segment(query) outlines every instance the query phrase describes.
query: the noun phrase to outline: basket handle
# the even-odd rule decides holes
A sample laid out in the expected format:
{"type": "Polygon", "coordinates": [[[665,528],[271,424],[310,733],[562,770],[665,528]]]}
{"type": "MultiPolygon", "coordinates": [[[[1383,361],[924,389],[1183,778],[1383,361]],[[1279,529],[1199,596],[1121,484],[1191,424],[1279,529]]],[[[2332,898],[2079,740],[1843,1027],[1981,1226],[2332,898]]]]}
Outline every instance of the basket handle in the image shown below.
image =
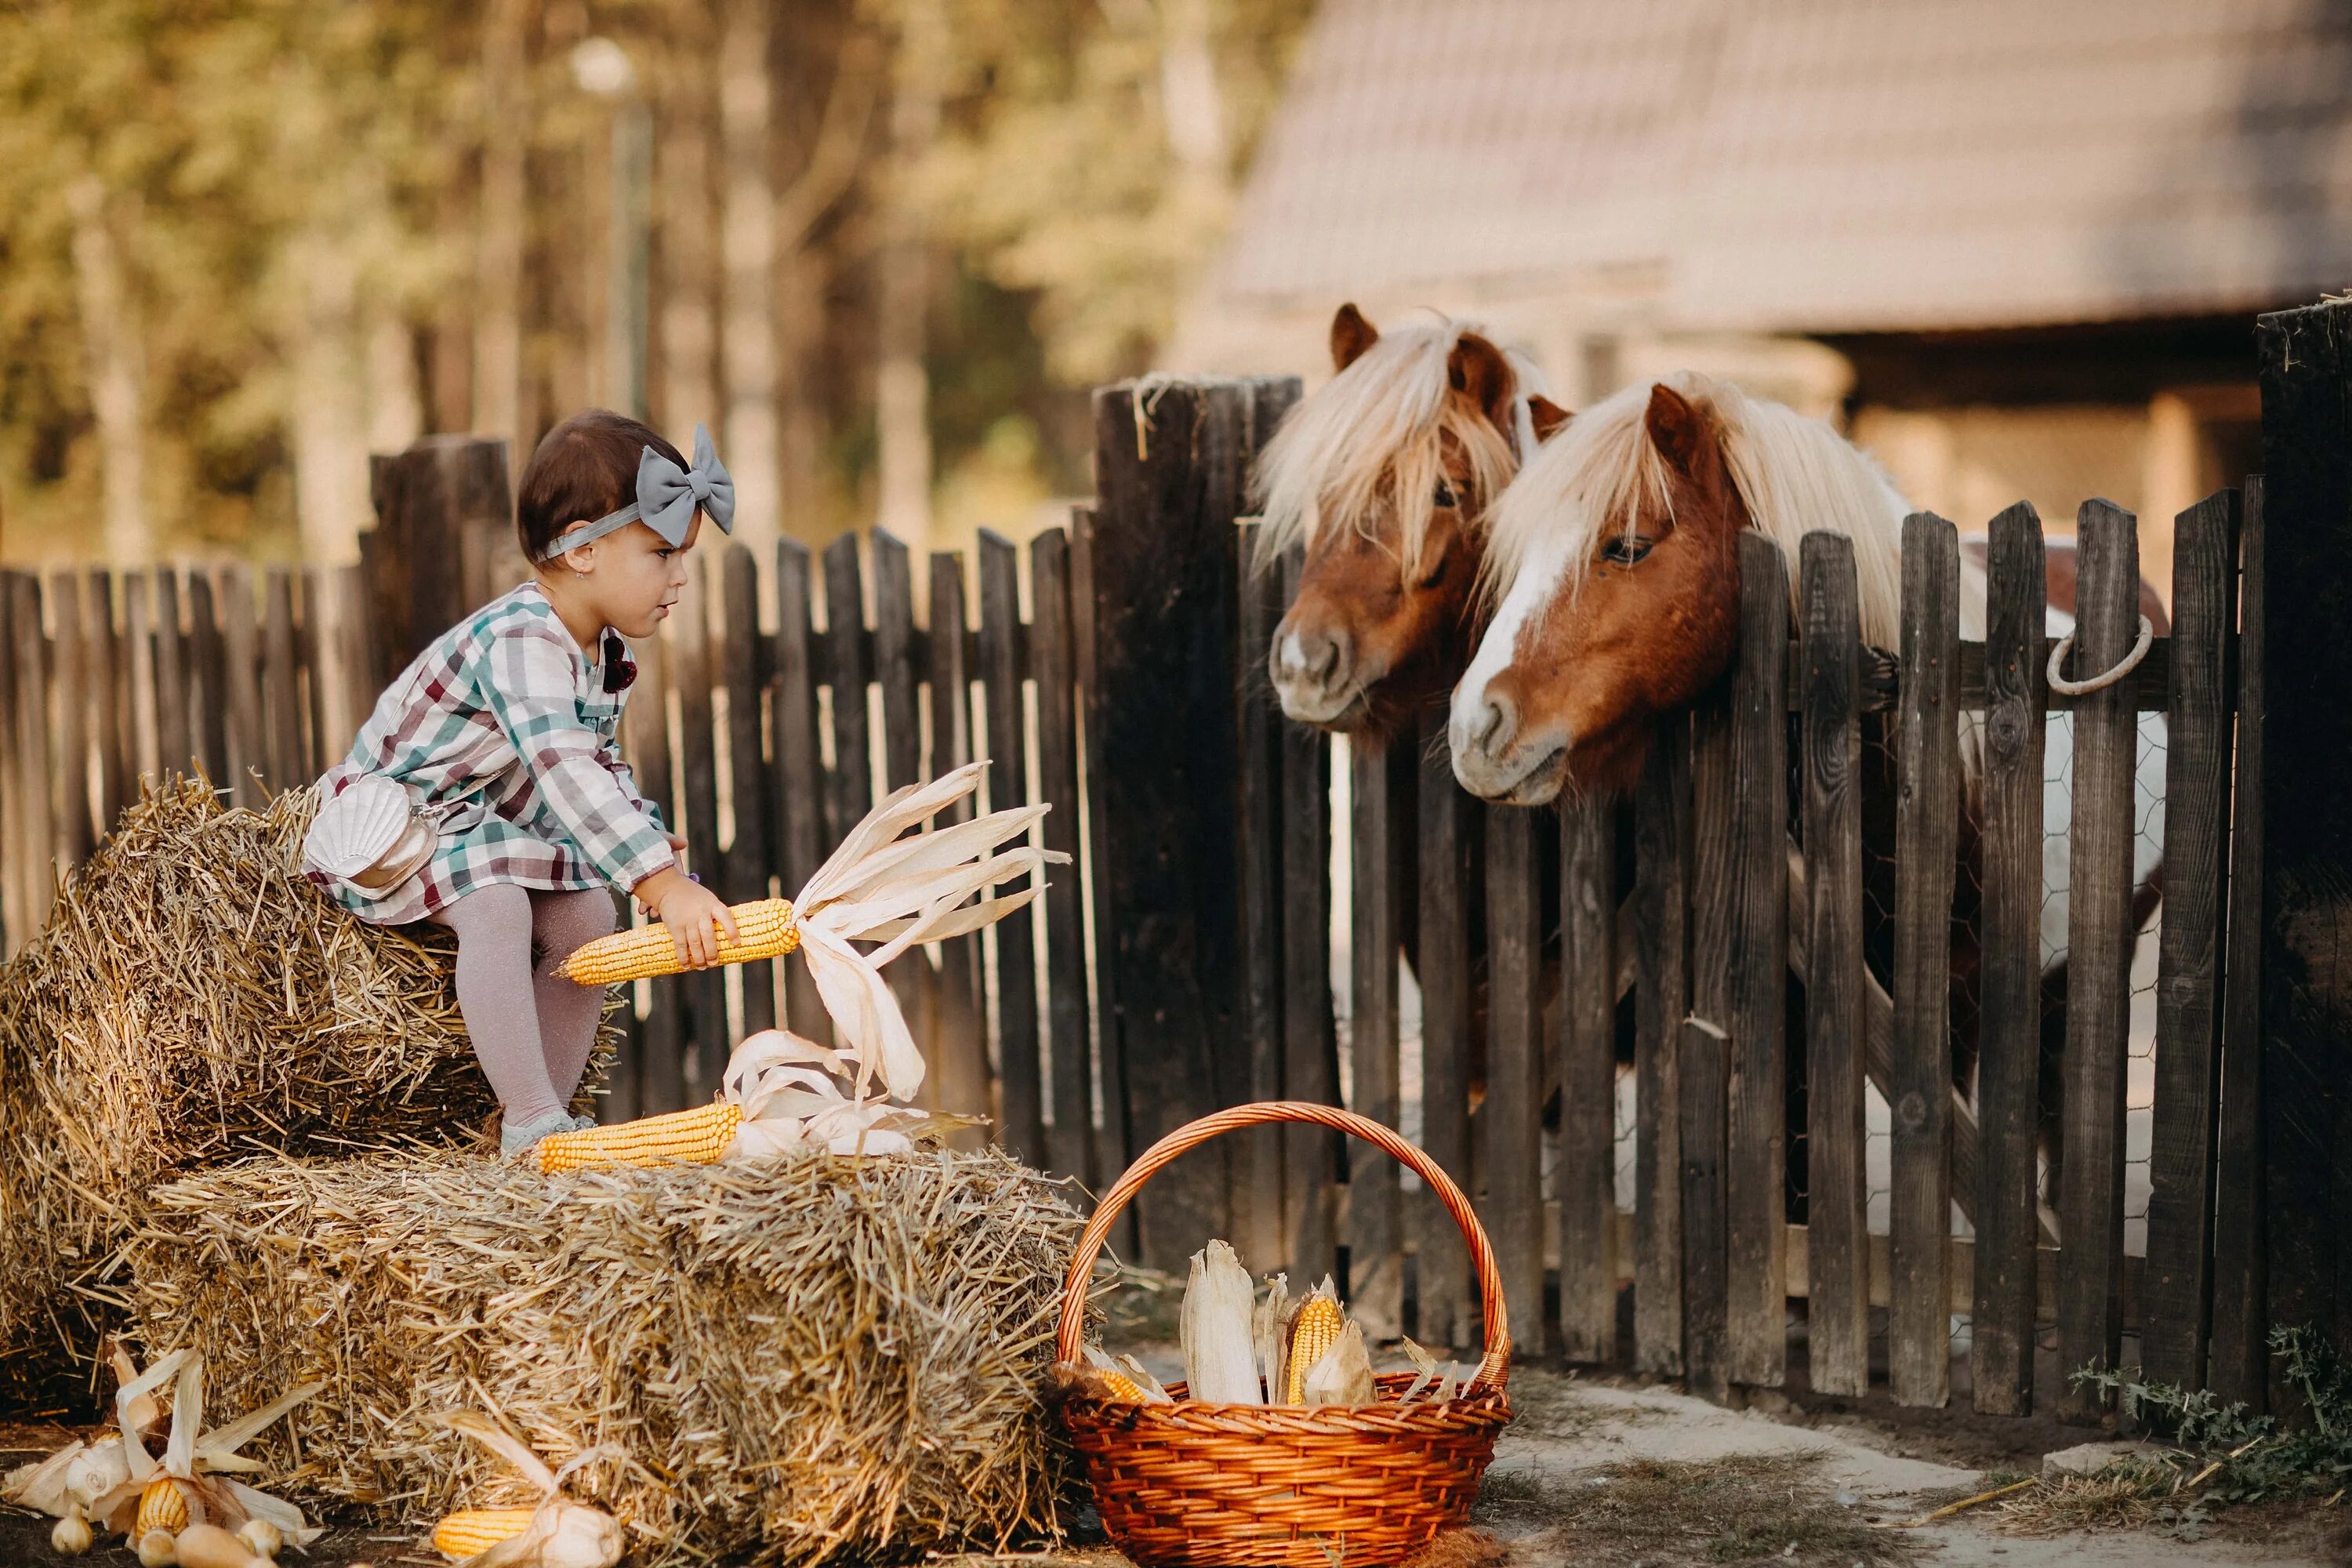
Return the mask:
{"type": "Polygon", "coordinates": [[[1076,1363],[1082,1356],[1085,1307],[1093,1267],[1112,1225],[1143,1184],[1176,1157],[1218,1135],[1242,1128],[1276,1122],[1303,1122],[1322,1125],[1369,1142],[1413,1170],[1432,1188],[1464,1234],[1478,1279],[1483,1305],[1485,1355],[1468,1390],[1500,1393],[1507,1385],[1510,1344],[1503,1286],[1491,1245],[1468,1200],[1443,1169],[1423,1152],[1386,1126],[1336,1107],[1300,1101],[1267,1101],[1237,1106],[1192,1121],[1165,1135],[1136,1160],[1102,1199],[1082,1234],[1066,1277],[1056,1341],[1057,1360],[1076,1363]]]}

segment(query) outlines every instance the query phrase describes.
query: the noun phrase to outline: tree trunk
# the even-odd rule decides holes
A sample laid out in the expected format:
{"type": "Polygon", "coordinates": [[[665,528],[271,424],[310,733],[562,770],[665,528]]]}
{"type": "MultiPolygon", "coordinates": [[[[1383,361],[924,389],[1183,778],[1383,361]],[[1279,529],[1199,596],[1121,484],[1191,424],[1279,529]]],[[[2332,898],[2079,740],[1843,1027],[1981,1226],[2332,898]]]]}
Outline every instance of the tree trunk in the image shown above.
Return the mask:
{"type": "Polygon", "coordinates": [[[142,317],[126,279],[115,237],[107,221],[105,192],[95,175],[77,180],[67,191],[73,225],[71,248],[81,321],[88,391],[100,441],[104,553],[109,563],[131,566],[150,560],[154,549],[144,502],[144,366],[142,317]]]}
{"type": "Polygon", "coordinates": [[[721,148],[725,176],[721,226],[724,413],[723,456],[737,489],[734,536],[764,559],[780,535],[782,496],[777,447],[775,330],[772,287],[775,270],[774,192],[769,173],[771,93],[767,67],[769,31],[767,11],[761,0],[730,0],[723,18],[719,47],[721,148]]]}
{"type": "Polygon", "coordinates": [[[367,310],[365,351],[367,362],[368,451],[390,453],[403,450],[425,432],[424,394],[418,370],[415,335],[409,322],[398,310],[373,304],[367,310]]]}
{"type": "Polygon", "coordinates": [[[482,72],[485,99],[476,288],[472,429],[477,434],[507,438],[512,450],[525,434],[519,427],[521,363],[520,308],[526,220],[526,124],[522,80],[526,61],[525,36],[530,0],[491,0],[483,22],[482,72]]]}
{"type": "Polygon", "coordinates": [[[315,229],[294,237],[289,257],[293,297],[289,304],[291,395],[289,416],[297,514],[303,557],[308,563],[333,566],[353,563],[358,558],[357,535],[371,519],[367,420],[357,338],[355,258],[337,237],[315,229]]]}
{"type": "Polygon", "coordinates": [[[944,24],[940,0],[908,0],[904,10],[890,122],[894,171],[877,286],[879,352],[877,389],[879,483],[878,522],[921,554],[928,548],[932,460],[928,418],[928,382],[924,359],[930,270],[925,225],[910,189],[909,174],[936,137],[940,116],[940,84],[944,24]]]}
{"type": "MultiPolygon", "coordinates": [[[[677,438],[697,425],[721,426],[716,364],[717,323],[710,146],[711,77],[707,51],[699,39],[680,40],[667,65],[661,131],[655,146],[660,271],[658,414],[661,427],[677,438]]],[[[721,455],[732,466],[731,450],[721,455]]]]}

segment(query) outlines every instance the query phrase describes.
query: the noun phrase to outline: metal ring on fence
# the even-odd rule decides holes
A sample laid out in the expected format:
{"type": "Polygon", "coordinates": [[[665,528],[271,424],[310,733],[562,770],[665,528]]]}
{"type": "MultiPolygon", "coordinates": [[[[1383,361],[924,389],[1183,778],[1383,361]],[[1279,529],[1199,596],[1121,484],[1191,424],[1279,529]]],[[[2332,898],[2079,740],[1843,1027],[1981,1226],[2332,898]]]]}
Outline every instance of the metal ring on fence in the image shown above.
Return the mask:
{"type": "Polygon", "coordinates": [[[2051,652],[2047,668],[2047,684],[2053,692],[2077,697],[2090,694],[2116,684],[2133,672],[2144,659],[2152,646],[2154,632],[2149,618],[2143,615],[2138,621],[2138,637],[2133,648],[2113,667],[2102,674],[2078,681],[2066,679],[2062,673],[2066,658],[2074,647],[2075,634],[2069,631],[2051,652]]]}

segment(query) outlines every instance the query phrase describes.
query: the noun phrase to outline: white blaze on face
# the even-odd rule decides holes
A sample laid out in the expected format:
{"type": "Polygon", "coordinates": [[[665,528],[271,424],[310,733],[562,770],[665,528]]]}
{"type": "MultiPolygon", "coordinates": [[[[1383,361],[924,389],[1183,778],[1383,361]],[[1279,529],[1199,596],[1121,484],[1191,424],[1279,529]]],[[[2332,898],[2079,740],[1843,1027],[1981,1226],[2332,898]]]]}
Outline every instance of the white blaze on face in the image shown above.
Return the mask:
{"type": "Polygon", "coordinates": [[[1490,621],[1452,698],[1448,740],[1457,761],[1468,752],[1471,739],[1485,732],[1487,689],[1492,680],[1516,662],[1521,634],[1538,622],[1545,608],[1561,588],[1565,551],[1549,544],[1532,552],[1490,621]]]}

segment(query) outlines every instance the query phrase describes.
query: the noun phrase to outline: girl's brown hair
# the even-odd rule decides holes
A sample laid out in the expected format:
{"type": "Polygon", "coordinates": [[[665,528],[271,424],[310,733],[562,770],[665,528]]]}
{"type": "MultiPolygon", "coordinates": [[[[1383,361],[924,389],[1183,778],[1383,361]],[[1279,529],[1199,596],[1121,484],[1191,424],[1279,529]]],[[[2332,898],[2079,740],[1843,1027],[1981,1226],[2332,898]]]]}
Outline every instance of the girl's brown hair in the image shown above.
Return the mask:
{"type": "Polygon", "coordinates": [[[569,417],[551,429],[531,455],[517,489],[517,529],[526,559],[536,564],[550,543],[572,523],[595,521],[623,508],[635,499],[636,477],[643,450],[648,447],[683,469],[687,462],[676,447],[642,422],[609,409],[589,409],[569,417]]]}

